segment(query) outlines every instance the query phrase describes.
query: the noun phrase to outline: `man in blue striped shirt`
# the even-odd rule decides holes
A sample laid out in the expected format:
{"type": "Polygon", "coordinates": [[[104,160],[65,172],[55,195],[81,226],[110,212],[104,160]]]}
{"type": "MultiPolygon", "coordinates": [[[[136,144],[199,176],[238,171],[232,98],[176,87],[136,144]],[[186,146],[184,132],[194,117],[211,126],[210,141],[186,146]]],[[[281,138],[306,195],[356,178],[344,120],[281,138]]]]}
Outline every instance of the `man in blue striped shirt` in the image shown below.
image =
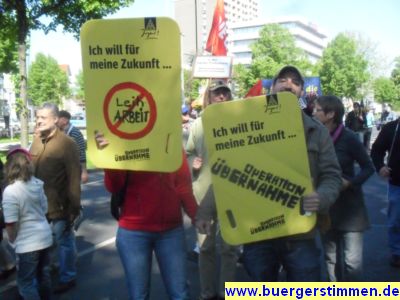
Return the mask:
{"type": "Polygon", "coordinates": [[[57,125],[62,130],[75,141],[78,146],[79,150],[79,156],[81,167],[81,183],[87,183],[88,179],[88,174],[86,164],[86,143],[81,131],[70,123],[71,115],[68,111],[62,110],[59,113],[57,125]]]}

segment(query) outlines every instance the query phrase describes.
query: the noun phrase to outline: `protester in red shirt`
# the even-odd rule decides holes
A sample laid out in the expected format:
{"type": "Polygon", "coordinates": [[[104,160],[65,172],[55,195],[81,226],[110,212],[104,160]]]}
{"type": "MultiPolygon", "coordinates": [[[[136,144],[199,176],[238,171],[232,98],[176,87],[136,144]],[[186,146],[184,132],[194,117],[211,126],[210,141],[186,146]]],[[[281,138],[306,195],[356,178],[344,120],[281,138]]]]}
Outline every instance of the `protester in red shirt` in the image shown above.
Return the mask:
{"type": "MultiPolygon", "coordinates": [[[[107,190],[112,193],[120,191],[127,180],[125,196],[121,211],[116,239],[116,244],[121,261],[124,267],[129,294],[129,299],[149,299],[152,263],[152,256],[154,252],[170,299],[184,299],[188,298],[186,266],[186,248],[182,212],[182,207],[194,223],[197,206],[192,189],[191,178],[186,158],[184,155],[182,165],[177,171],[169,173],[140,171],[114,170],[105,170],[105,176],[104,180],[107,190]]],[[[96,133],[96,145],[101,149],[108,145],[108,141],[104,138],[103,134],[96,133]]]]}

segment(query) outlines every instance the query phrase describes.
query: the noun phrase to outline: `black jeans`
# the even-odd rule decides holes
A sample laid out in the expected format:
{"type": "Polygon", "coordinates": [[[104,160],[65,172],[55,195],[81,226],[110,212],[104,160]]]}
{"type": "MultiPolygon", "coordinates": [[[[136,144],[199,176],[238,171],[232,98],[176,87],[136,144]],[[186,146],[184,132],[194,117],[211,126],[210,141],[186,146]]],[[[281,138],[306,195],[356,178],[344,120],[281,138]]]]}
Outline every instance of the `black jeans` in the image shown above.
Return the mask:
{"type": "Polygon", "coordinates": [[[367,128],[367,130],[366,128],[364,132],[363,141],[364,146],[368,151],[370,148],[370,143],[372,131],[372,128],[367,128]]]}

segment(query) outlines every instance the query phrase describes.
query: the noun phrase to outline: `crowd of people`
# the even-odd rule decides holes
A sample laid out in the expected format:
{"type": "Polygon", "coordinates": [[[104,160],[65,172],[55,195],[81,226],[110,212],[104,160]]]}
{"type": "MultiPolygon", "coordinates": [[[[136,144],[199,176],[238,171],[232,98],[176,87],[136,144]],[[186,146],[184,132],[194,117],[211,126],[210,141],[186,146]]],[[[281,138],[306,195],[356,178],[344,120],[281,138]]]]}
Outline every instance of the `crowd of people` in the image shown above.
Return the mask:
{"type": "Polygon", "coordinates": [[[345,126],[355,132],[359,139],[363,144],[365,148],[369,151],[371,147],[371,138],[372,130],[375,125],[379,131],[382,126],[391,121],[392,121],[398,118],[391,108],[391,105],[386,103],[383,105],[382,112],[379,118],[375,118],[374,108],[370,106],[365,106],[359,102],[353,102],[353,110],[349,112],[345,117],[345,126]]]}
{"type": "MultiPolygon", "coordinates": [[[[281,270],[285,271],[285,281],[319,281],[324,279],[321,275],[320,257],[321,251],[316,245],[315,237],[318,232],[321,236],[327,281],[363,281],[363,234],[370,226],[367,209],[364,200],[362,186],[375,171],[383,178],[388,179],[389,208],[388,215],[389,223],[388,230],[391,255],[390,266],[400,268],[398,243],[400,238],[398,174],[399,152],[392,149],[398,149],[400,141],[398,130],[399,121],[389,105],[385,105],[380,120],[376,121],[372,109],[363,107],[360,103],[354,102],[354,110],[346,115],[342,101],[336,96],[321,96],[314,99],[312,104],[301,101],[304,82],[302,75],[295,67],[285,66],[274,79],[271,93],[289,91],[298,97],[300,107],[303,111],[303,124],[305,132],[311,173],[315,185],[313,193],[304,197],[303,206],[305,210],[318,213],[317,227],[309,233],[247,244],[243,245],[242,259],[246,270],[253,281],[277,281],[281,270]],[[371,134],[374,126],[381,130],[371,149],[371,134]]],[[[194,190],[199,206],[196,223],[199,236],[197,248],[199,253],[200,299],[223,299],[223,290],[219,289],[221,281],[224,277],[219,278],[207,276],[210,266],[204,263],[211,252],[214,260],[216,256],[221,260],[221,267],[226,266],[224,257],[227,253],[225,243],[221,243],[219,254],[214,249],[215,230],[219,228],[216,210],[209,170],[205,169],[208,163],[208,157],[204,141],[201,122],[196,119],[190,126],[186,148],[188,155],[193,158],[190,162],[192,169],[194,190]],[[206,239],[202,238],[202,234],[206,234],[206,239]],[[202,281],[203,275],[207,279],[202,281]]],[[[220,83],[221,90],[215,96],[220,94],[220,102],[229,101],[229,88],[220,83]]],[[[205,96],[205,106],[211,104],[207,95],[212,95],[213,87],[218,85],[218,80],[213,80],[210,84],[205,96]]],[[[237,255],[240,251],[230,252],[237,255]]]]}
{"type": "MultiPolygon", "coordinates": [[[[314,190],[303,197],[302,210],[317,214],[317,221],[313,229],[306,233],[249,243],[240,247],[230,245],[221,237],[209,164],[209,157],[205,141],[201,114],[194,120],[190,120],[188,108],[182,107],[182,121],[186,130],[182,154],[182,164],[178,170],[171,173],[104,169],[104,182],[106,189],[113,194],[124,190],[116,237],[116,247],[124,270],[129,299],[149,299],[153,252],[156,257],[167,292],[170,299],[189,299],[186,259],[188,250],[185,239],[182,210],[188,215],[198,232],[197,240],[200,287],[200,300],[225,299],[224,284],[236,279],[236,265],[239,257],[252,281],[278,281],[283,269],[286,281],[363,281],[363,233],[370,226],[361,185],[375,172],[388,180],[388,222],[389,248],[392,254],[390,264],[394,267],[400,268],[400,153],[399,120],[386,109],[381,121],[382,127],[369,153],[372,128],[376,123],[371,112],[354,102],[354,110],[346,115],[342,101],[336,95],[317,97],[311,107],[300,101],[303,94],[304,80],[299,70],[292,66],[286,66],[278,72],[273,81],[271,93],[292,92],[299,100],[298,104],[302,110],[302,125],[305,133],[308,159],[314,190]],[[322,239],[322,250],[317,245],[317,235],[322,239]],[[320,266],[322,252],[326,267],[320,266]],[[326,279],[321,273],[322,268],[327,270],[326,279]]],[[[0,244],[0,279],[6,278],[17,269],[17,285],[22,299],[50,299],[52,293],[63,293],[75,287],[77,277],[75,236],[73,226],[81,211],[81,184],[89,181],[86,166],[85,142],[81,133],[69,123],[71,115],[50,102],[37,109],[35,137],[29,151],[18,147],[7,154],[3,175],[2,212],[9,243],[15,251],[16,261],[0,244]],[[58,283],[52,286],[50,273],[52,268],[58,272],[58,283]]],[[[210,80],[205,94],[203,108],[232,100],[232,91],[223,79],[210,80]]],[[[104,133],[96,131],[95,140],[100,151],[110,145],[104,133]]]]}
{"type": "MultiPolygon", "coordinates": [[[[52,268],[58,272],[58,283],[52,287],[55,294],[65,292],[76,285],[76,253],[75,235],[73,227],[74,222],[80,214],[81,206],[80,202],[82,163],[86,158],[86,153],[80,161],[78,145],[73,139],[68,137],[68,132],[64,132],[57,124],[60,118],[58,107],[51,103],[45,103],[36,110],[36,127],[34,137],[29,151],[21,148],[12,149],[8,154],[4,172],[5,176],[3,183],[4,187],[2,206],[5,227],[8,234],[8,239],[16,254],[17,284],[20,295],[24,299],[51,299],[50,273],[52,268]]],[[[10,268],[5,275],[6,278],[10,273],[10,268]]]]}

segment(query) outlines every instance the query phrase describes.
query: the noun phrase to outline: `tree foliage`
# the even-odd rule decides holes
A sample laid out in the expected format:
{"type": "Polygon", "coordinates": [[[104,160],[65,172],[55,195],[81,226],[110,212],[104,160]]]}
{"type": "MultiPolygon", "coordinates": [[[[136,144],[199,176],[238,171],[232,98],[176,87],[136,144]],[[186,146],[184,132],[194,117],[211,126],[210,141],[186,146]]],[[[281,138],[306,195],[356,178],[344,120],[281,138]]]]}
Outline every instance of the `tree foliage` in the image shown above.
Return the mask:
{"type": "Polygon", "coordinates": [[[134,0],[100,0],[82,1],[60,0],[0,0],[0,31],[7,34],[9,40],[13,36],[17,38],[18,48],[18,62],[20,81],[20,95],[22,111],[20,115],[21,121],[21,145],[25,147],[28,145],[28,124],[27,120],[28,114],[27,82],[26,61],[27,38],[32,30],[42,30],[46,33],[56,29],[60,24],[64,31],[72,33],[79,39],[80,28],[86,20],[102,18],[102,17],[115,12],[121,7],[129,6],[134,0]],[[8,34],[16,33],[12,35],[8,34]]]}
{"type": "Polygon", "coordinates": [[[400,89],[400,56],[398,57],[396,57],[394,61],[395,64],[394,69],[393,69],[391,74],[391,78],[396,86],[396,87],[400,89]]]}
{"type": "Polygon", "coordinates": [[[18,72],[18,45],[15,32],[12,31],[0,30],[0,73],[9,73],[14,74],[18,72]]]}
{"type": "Polygon", "coordinates": [[[370,73],[368,71],[368,61],[357,46],[356,39],[343,33],[340,33],[329,43],[322,56],[320,64],[320,75],[323,94],[332,94],[341,97],[349,97],[354,99],[358,99],[362,97],[362,92],[361,88],[367,83],[370,77],[370,73]]]}
{"type": "Polygon", "coordinates": [[[260,30],[260,37],[255,43],[251,45],[252,51],[252,62],[250,66],[236,65],[234,71],[234,77],[239,86],[238,95],[243,96],[259,79],[266,78],[271,78],[276,74],[279,69],[288,64],[297,66],[303,73],[309,73],[312,67],[304,51],[296,46],[295,39],[287,29],[278,24],[267,24],[260,30]]]}
{"type": "Polygon", "coordinates": [[[75,97],[80,100],[85,100],[84,87],[84,79],[83,72],[81,69],[76,76],[76,84],[74,92],[75,97]]]}
{"type": "Polygon", "coordinates": [[[183,74],[184,76],[184,97],[190,102],[195,99],[199,96],[199,89],[202,84],[202,79],[197,78],[193,78],[193,77],[190,70],[184,70],[183,74]]]}
{"type": "Polygon", "coordinates": [[[373,85],[374,91],[375,100],[378,102],[383,103],[392,103],[394,104],[398,99],[398,92],[396,88],[395,83],[389,78],[384,77],[380,77],[375,80],[373,85]]]}
{"type": "Polygon", "coordinates": [[[46,102],[56,103],[58,105],[62,103],[62,97],[70,95],[68,75],[61,69],[56,60],[50,56],[46,56],[42,53],[38,53],[34,61],[31,65],[29,70],[28,87],[28,95],[34,106],[39,106],[46,102]]]}
{"type": "Polygon", "coordinates": [[[370,38],[363,33],[359,32],[347,32],[346,34],[355,40],[357,47],[358,52],[368,63],[368,71],[370,74],[370,80],[368,84],[372,86],[373,85],[373,81],[379,77],[384,76],[388,68],[390,68],[390,63],[388,58],[378,51],[378,47],[379,43],[377,41],[370,38]]]}

